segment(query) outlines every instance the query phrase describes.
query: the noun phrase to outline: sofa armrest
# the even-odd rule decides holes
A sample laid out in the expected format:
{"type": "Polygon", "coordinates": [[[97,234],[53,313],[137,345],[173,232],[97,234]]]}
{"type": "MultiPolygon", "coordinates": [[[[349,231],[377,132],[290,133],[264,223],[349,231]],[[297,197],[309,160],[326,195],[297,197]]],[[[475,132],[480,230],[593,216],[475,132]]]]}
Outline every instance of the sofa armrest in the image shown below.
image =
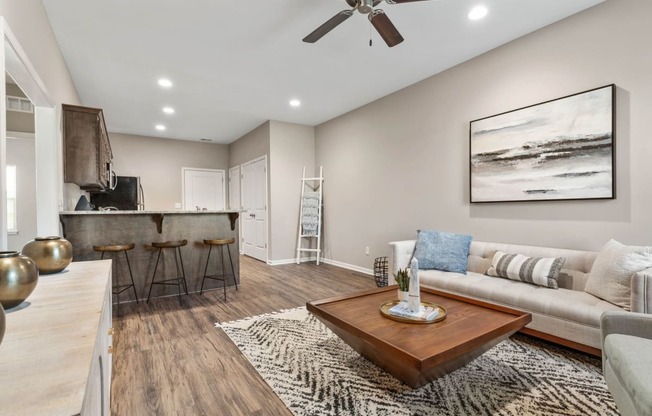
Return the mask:
{"type": "Polygon", "coordinates": [[[652,268],[649,268],[636,273],[632,276],[631,287],[631,311],[641,313],[652,314],[652,268]]]}
{"type": "Polygon", "coordinates": [[[650,339],[652,340],[652,314],[646,314],[622,311],[605,311],[601,317],[601,327],[602,345],[604,348],[604,339],[610,334],[619,334],[635,336],[650,339]]]}
{"type": "Polygon", "coordinates": [[[402,241],[389,242],[390,252],[388,262],[388,269],[389,273],[388,280],[388,284],[395,284],[393,277],[399,269],[404,269],[408,267],[416,245],[416,240],[406,240],[402,241]]]}

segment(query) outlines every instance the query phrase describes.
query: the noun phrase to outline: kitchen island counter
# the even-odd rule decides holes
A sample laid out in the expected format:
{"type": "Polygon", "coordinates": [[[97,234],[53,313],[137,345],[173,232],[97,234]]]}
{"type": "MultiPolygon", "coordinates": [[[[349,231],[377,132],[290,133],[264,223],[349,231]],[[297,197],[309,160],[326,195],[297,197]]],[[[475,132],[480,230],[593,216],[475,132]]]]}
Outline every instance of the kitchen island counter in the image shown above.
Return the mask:
{"type": "MultiPolygon", "coordinates": [[[[70,241],[73,247],[73,261],[98,260],[101,254],[93,250],[93,245],[135,244],[135,248],[128,253],[139,299],[146,299],[159,249],[152,247],[152,242],[160,242],[186,239],[189,243],[181,249],[183,262],[189,292],[199,291],[209,248],[203,244],[203,239],[223,239],[234,238],[235,242],[230,248],[235,270],[235,278],[239,283],[239,254],[238,211],[150,211],[60,211],[60,216],[64,237],[70,241]]],[[[157,274],[157,280],[163,279],[163,272],[168,279],[175,274],[175,264],[172,251],[164,250],[157,274]]],[[[123,253],[117,253],[117,266],[121,285],[129,281],[127,265],[123,253]]],[[[178,287],[157,285],[152,292],[152,297],[175,295],[178,287]]],[[[213,253],[208,273],[215,274],[216,267],[220,265],[219,255],[213,253]]],[[[221,288],[221,281],[207,280],[204,288],[221,288]]],[[[133,292],[125,291],[120,295],[121,301],[133,300],[133,292]]],[[[226,268],[231,269],[225,252],[226,268]]],[[[233,280],[227,280],[227,285],[234,285],[233,280]]]]}
{"type": "Polygon", "coordinates": [[[204,211],[197,210],[193,211],[161,210],[82,210],[80,211],[63,211],[59,213],[62,215],[136,215],[159,214],[230,214],[232,213],[237,214],[240,212],[236,210],[204,211]]]}

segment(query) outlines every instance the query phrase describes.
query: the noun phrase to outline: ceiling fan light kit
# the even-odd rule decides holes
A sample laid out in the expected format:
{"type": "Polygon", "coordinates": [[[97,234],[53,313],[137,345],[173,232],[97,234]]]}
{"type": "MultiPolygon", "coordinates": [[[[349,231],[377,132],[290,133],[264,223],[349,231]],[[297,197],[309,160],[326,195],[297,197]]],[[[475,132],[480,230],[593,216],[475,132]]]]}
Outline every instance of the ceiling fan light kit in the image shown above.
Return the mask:
{"type": "Polygon", "coordinates": [[[316,29],[303,39],[304,42],[310,43],[314,43],[320,39],[336,27],[353,15],[353,12],[357,10],[359,13],[368,15],[368,19],[388,46],[392,47],[401,43],[404,39],[383,10],[374,8],[383,1],[389,4],[397,4],[428,0],[344,0],[353,9],[341,11],[316,29]]]}

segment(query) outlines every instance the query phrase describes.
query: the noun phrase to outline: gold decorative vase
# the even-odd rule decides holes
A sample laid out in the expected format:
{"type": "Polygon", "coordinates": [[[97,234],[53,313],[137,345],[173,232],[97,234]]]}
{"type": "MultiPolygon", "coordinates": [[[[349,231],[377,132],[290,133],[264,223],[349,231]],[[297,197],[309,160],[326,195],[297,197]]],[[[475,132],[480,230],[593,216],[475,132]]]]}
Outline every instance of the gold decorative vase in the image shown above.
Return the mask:
{"type": "Polygon", "coordinates": [[[47,237],[37,237],[25,245],[22,250],[22,254],[29,257],[35,261],[37,265],[40,274],[49,274],[61,272],[69,265],[72,260],[72,256],[73,252],[71,243],[62,237],[56,236],[51,236],[47,237]]]}
{"type": "Polygon", "coordinates": [[[4,310],[1,304],[0,305],[0,345],[2,342],[5,331],[5,317],[4,310]]]}
{"type": "Polygon", "coordinates": [[[16,251],[0,251],[0,303],[5,309],[9,309],[19,305],[31,294],[36,286],[38,279],[38,270],[36,264],[31,258],[22,255],[16,251]]]}

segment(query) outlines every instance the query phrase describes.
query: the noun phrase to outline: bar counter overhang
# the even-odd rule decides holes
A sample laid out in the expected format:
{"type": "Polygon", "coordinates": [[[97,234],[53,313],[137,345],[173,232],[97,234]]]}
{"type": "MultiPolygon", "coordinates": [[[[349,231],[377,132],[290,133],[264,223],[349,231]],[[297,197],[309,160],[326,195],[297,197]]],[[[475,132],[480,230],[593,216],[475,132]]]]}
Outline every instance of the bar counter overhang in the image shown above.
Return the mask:
{"type": "MultiPolygon", "coordinates": [[[[181,247],[182,259],[189,292],[198,292],[200,288],[209,248],[203,243],[203,239],[223,239],[234,238],[235,242],[230,248],[235,270],[235,277],[239,284],[239,236],[238,211],[62,211],[60,217],[64,236],[73,245],[73,261],[99,260],[101,254],[93,250],[93,245],[135,244],[135,248],[128,252],[131,267],[139,299],[146,299],[159,250],[151,246],[152,242],[161,242],[187,239],[188,243],[185,247],[181,247]]],[[[157,273],[157,281],[163,276],[176,277],[174,255],[172,250],[163,250],[157,273]]],[[[127,265],[123,253],[115,253],[114,268],[122,284],[129,282],[127,265]]],[[[208,274],[221,274],[221,257],[218,249],[212,251],[208,274]]],[[[177,286],[166,286],[156,285],[152,292],[152,297],[177,295],[177,286]]],[[[206,279],[204,290],[222,287],[222,282],[206,279]]],[[[120,302],[133,300],[133,293],[126,291],[120,295],[120,302]]],[[[230,274],[229,258],[225,248],[224,259],[226,263],[227,274],[230,274]]],[[[235,282],[227,280],[227,285],[231,286],[235,282]]]]}

